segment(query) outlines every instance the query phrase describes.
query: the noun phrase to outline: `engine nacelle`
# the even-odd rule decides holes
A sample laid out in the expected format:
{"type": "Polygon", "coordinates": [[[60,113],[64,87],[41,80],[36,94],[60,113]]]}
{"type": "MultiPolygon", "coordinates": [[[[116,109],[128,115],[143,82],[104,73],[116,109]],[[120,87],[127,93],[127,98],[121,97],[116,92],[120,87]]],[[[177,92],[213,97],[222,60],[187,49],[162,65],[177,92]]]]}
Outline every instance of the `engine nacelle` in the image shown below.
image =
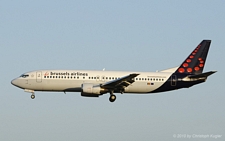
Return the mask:
{"type": "Polygon", "coordinates": [[[90,83],[84,83],[84,85],[83,83],[81,87],[82,89],[81,96],[92,97],[97,97],[103,93],[104,92],[104,88],[103,90],[100,86],[94,86],[94,84],[90,83]]]}

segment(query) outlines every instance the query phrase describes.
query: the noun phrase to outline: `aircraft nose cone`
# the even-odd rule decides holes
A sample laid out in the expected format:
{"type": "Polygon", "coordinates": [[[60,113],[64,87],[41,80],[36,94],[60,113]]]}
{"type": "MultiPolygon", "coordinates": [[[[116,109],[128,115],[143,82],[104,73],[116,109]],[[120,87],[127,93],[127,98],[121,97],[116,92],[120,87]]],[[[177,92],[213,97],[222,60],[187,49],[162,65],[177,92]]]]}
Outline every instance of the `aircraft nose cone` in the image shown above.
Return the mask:
{"type": "Polygon", "coordinates": [[[11,82],[12,85],[17,86],[17,79],[13,79],[11,82]]]}
{"type": "Polygon", "coordinates": [[[22,84],[25,84],[25,81],[22,80],[22,82],[20,78],[15,78],[17,79],[13,79],[11,82],[11,84],[19,88],[24,88],[24,85],[22,84]]]}

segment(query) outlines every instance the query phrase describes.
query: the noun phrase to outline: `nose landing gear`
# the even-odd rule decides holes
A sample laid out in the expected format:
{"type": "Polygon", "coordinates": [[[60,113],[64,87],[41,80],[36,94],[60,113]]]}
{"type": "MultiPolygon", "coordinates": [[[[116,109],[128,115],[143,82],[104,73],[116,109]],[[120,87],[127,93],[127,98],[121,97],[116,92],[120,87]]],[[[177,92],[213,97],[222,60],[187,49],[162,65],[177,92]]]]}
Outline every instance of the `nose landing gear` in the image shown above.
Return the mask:
{"type": "Polygon", "coordinates": [[[35,95],[34,90],[25,89],[24,91],[29,93],[33,93],[31,95],[31,99],[34,99],[35,97],[35,95]]]}

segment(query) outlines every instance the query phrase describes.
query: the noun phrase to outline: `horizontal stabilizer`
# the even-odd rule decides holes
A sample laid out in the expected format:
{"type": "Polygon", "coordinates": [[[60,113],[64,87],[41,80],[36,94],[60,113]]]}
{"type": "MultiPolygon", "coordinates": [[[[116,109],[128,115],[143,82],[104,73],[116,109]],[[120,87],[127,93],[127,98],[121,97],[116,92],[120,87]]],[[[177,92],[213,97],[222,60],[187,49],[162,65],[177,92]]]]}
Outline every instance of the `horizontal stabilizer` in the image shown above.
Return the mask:
{"type": "Polygon", "coordinates": [[[187,77],[189,78],[204,78],[209,76],[218,71],[209,71],[211,72],[201,73],[203,74],[191,75],[187,77]]]}

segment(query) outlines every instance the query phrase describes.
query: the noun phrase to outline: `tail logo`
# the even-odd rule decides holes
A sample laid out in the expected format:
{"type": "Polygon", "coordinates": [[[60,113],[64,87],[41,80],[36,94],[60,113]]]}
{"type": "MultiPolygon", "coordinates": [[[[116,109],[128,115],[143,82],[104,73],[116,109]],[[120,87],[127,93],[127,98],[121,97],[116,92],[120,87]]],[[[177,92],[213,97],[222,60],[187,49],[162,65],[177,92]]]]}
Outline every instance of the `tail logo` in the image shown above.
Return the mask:
{"type": "Polygon", "coordinates": [[[205,62],[202,58],[198,57],[200,58],[196,58],[196,54],[197,54],[201,46],[201,44],[199,44],[196,48],[187,58],[183,63],[178,70],[179,73],[183,73],[187,72],[188,73],[192,73],[194,71],[200,71],[198,70],[203,69],[204,65],[204,61],[205,62]],[[197,63],[194,63],[195,65],[196,66],[190,65],[194,60],[197,63]]]}

